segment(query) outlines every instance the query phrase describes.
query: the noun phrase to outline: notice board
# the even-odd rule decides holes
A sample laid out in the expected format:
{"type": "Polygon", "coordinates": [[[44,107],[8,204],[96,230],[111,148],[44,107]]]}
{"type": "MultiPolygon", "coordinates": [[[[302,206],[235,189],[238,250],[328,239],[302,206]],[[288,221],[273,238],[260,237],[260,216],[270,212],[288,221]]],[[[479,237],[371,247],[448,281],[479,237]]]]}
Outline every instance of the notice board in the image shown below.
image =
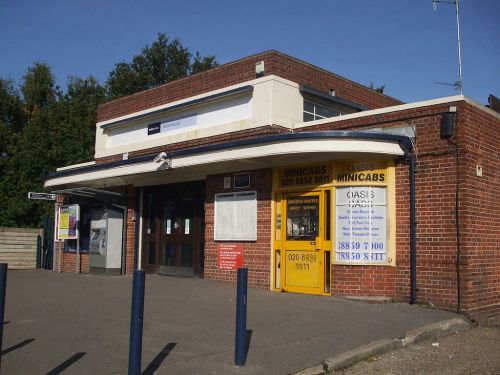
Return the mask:
{"type": "Polygon", "coordinates": [[[214,235],[214,240],[231,241],[255,241],[257,238],[257,202],[255,190],[248,192],[242,192],[218,194],[215,195],[215,212],[214,235]]]}

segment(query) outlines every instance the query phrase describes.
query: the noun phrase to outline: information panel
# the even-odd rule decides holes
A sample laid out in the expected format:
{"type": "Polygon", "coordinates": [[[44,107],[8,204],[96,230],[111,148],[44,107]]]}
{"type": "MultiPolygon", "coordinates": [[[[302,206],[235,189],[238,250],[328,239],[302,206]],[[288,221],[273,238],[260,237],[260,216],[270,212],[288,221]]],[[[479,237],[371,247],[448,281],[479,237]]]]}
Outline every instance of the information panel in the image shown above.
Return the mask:
{"type": "Polygon", "coordinates": [[[58,221],[58,227],[57,234],[58,239],[77,239],[78,237],[79,209],[79,205],[75,204],[76,205],[71,205],[61,206],[59,210],[58,221]]]}
{"type": "Polygon", "coordinates": [[[386,187],[372,187],[364,186],[354,187],[337,187],[336,192],[336,263],[350,263],[383,264],[387,263],[387,208],[386,187]]]}
{"type": "Polygon", "coordinates": [[[218,255],[217,262],[219,270],[235,270],[243,266],[243,244],[224,244],[218,244],[218,255]]]}

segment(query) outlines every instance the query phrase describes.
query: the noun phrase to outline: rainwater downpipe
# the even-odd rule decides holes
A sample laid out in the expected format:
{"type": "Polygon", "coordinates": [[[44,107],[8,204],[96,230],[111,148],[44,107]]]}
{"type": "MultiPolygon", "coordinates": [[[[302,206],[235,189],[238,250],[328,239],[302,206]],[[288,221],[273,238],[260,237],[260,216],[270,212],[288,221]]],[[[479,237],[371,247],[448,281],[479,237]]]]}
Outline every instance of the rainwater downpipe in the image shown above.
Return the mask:
{"type": "Polygon", "coordinates": [[[414,304],[416,300],[416,295],[418,290],[416,281],[417,275],[416,259],[417,235],[416,206],[416,157],[415,153],[411,153],[408,155],[410,166],[410,174],[409,178],[410,184],[410,278],[411,282],[410,289],[410,299],[409,304],[414,304]]]}

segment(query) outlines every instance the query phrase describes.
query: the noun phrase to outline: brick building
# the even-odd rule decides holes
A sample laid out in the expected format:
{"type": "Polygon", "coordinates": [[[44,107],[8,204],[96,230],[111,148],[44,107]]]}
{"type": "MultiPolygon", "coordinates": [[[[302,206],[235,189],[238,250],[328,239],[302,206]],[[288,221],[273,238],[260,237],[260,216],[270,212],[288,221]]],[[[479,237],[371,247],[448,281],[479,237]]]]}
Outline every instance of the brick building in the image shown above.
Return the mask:
{"type": "Polygon", "coordinates": [[[46,187],[58,193],[58,240],[55,268],[61,272],[99,272],[129,274],[136,266],[152,273],[182,276],[196,276],[234,282],[238,265],[249,267],[249,285],[272,290],[326,295],[383,296],[458,310],[472,317],[500,313],[500,199],[496,193],[500,188],[500,114],[462,95],[406,104],[344,78],[278,52],[268,51],[101,105],[97,112],[95,161],[59,169],[46,180],[46,187]]]}

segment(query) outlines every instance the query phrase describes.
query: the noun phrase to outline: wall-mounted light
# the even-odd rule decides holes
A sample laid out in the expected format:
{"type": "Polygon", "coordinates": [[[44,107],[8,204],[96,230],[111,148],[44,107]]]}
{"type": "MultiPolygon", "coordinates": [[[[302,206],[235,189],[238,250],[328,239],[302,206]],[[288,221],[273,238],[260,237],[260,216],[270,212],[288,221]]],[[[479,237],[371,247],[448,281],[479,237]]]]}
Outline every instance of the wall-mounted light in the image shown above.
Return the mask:
{"type": "Polygon", "coordinates": [[[444,139],[446,139],[450,138],[454,135],[455,125],[455,121],[456,113],[452,112],[447,112],[442,115],[441,119],[440,128],[440,137],[444,139]]]}

